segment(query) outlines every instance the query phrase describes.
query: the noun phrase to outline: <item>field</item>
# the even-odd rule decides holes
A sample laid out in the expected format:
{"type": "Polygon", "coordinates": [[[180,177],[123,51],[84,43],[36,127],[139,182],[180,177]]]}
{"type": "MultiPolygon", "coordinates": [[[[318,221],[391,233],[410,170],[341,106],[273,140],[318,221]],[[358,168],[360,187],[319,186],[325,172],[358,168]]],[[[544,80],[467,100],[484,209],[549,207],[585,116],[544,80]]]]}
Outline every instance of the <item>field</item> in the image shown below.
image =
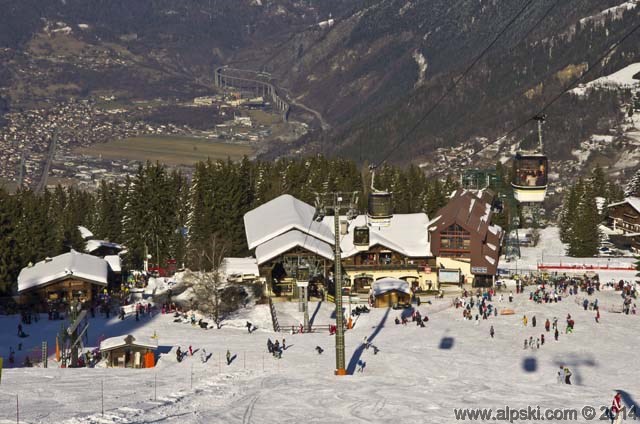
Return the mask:
{"type": "Polygon", "coordinates": [[[99,156],[109,159],[127,159],[132,160],[158,162],[173,166],[182,165],[190,165],[208,158],[215,159],[227,159],[238,160],[245,156],[251,156],[255,149],[251,146],[210,141],[198,138],[175,136],[150,136],[146,137],[138,137],[98,144],[88,147],[78,149],[74,152],[94,156],[99,156]]]}

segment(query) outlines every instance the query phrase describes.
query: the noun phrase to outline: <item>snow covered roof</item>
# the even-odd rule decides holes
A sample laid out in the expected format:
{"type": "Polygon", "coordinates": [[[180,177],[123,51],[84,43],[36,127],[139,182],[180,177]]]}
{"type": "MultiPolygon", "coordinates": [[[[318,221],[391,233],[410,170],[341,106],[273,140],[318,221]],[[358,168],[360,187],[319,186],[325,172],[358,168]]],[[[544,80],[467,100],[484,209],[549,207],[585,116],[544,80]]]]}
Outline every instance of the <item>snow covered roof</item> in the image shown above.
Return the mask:
{"type": "Polygon", "coordinates": [[[266,242],[291,230],[295,229],[321,240],[329,244],[333,244],[333,237],[331,228],[320,222],[312,221],[315,213],[315,208],[289,195],[284,194],[244,214],[245,232],[249,249],[253,249],[266,242]]]}
{"type": "Polygon", "coordinates": [[[77,227],[80,233],[82,238],[86,240],[91,238],[94,237],[94,234],[84,226],[79,226],[77,227]]]}
{"type": "Polygon", "coordinates": [[[256,248],[255,253],[258,265],[260,265],[282,254],[295,247],[301,247],[307,250],[315,253],[327,259],[333,260],[333,249],[331,245],[325,242],[310,236],[306,236],[303,232],[296,230],[292,230],[271,239],[266,242],[261,244],[256,248]]]}
{"type": "Polygon", "coordinates": [[[120,256],[116,255],[107,255],[103,257],[105,258],[104,259],[109,265],[109,266],[114,273],[119,273],[122,271],[121,267],[121,263],[120,256]]]}
{"type": "Polygon", "coordinates": [[[608,207],[612,207],[622,205],[627,203],[637,211],[640,212],[640,198],[638,197],[631,196],[626,198],[623,201],[614,203],[608,205],[608,207]]]}
{"type": "Polygon", "coordinates": [[[72,275],[76,278],[86,280],[103,285],[107,286],[108,266],[107,261],[91,255],[80,253],[73,250],[69,252],[37,263],[33,266],[23,268],[18,277],[18,291],[22,292],[29,289],[58,281],[72,275]]]}
{"type": "MultiPolygon", "coordinates": [[[[288,195],[283,195],[245,214],[244,219],[248,245],[250,249],[256,248],[257,263],[260,265],[296,246],[312,251],[328,259],[333,259],[334,227],[333,216],[327,216],[320,222],[312,221],[315,208],[288,195]]],[[[380,245],[408,257],[431,257],[429,235],[427,231],[429,220],[425,213],[415,214],[394,214],[388,226],[368,226],[366,215],[360,215],[348,222],[348,234],[341,237],[341,249],[343,258],[352,256],[364,249],[355,246],[353,242],[354,228],[367,226],[369,230],[369,247],[380,245]]]]}
{"type": "Polygon", "coordinates": [[[392,278],[383,278],[372,283],[372,295],[377,296],[393,290],[400,291],[409,294],[411,293],[409,285],[406,281],[398,279],[392,278]]]}
{"type": "Polygon", "coordinates": [[[151,349],[157,349],[158,345],[157,339],[149,338],[149,341],[145,341],[137,340],[133,335],[129,335],[125,336],[121,336],[104,339],[100,344],[100,351],[107,351],[126,346],[137,346],[146,348],[151,349]]]}
{"type": "Polygon", "coordinates": [[[85,251],[89,253],[93,252],[97,250],[101,247],[114,248],[112,249],[122,250],[123,246],[119,244],[103,240],[86,240],[85,251]]]}
{"type": "MultiPolygon", "coordinates": [[[[377,226],[369,226],[369,247],[380,245],[408,257],[427,257],[431,256],[429,236],[427,229],[430,221],[425,213],[415,213],[413,214],[393,214],[389,225],[385,227],[377,226]]],[[[353,244],[355,227],[367,227],[367,216],[360,215],[349,222],[348,234],[341,237],[340,245],[343,258],[350,257],[362,250],[353,244]]],[[[333,222],[333,217],[325,217],[325,223],[333,222]]]]}
{"type": "Polygon", "coordinates": [[[255,258],[237,258],[229,257],[223,259],[223,264],[224,272],[227,278],[232,275],[252,275],[259,276],[259,273],[257,261],[255,258]]]}

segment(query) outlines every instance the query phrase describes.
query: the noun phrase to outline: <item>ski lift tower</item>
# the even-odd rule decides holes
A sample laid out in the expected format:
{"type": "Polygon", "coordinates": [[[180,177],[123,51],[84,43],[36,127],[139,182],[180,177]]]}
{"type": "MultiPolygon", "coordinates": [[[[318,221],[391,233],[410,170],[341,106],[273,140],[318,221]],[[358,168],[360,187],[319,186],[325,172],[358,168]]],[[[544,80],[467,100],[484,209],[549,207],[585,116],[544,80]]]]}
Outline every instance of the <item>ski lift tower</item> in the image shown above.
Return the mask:
{"type": "Polygon", "coordinates": [[[334,262],[335,268],[334,275],[336,315],[336,367],[335,374],[340,376],[347,375],[345,363],[344,324],[344,319],[342,303],[342,274],[340,240],[340,213],[344,210],[347,214],[347,219],[354,219],[357,215],[358,192],[332,192],[328,193],[316,193],[316,210],[313,219],[316,221],[321,221],[328,210],[332,210],[334,215],[334,262]]]}

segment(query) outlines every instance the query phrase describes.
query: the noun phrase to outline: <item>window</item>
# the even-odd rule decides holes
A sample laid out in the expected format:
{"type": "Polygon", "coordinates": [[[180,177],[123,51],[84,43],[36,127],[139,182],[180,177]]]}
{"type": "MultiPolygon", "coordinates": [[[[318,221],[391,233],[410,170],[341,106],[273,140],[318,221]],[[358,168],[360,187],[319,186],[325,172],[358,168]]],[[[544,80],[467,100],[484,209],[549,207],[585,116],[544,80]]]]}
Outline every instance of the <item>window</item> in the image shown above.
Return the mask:
{"type": "Polygon", "coordinates": [[[440,246],[440,252],[441,256],[456,257],[468,257],[470,253],[470,233],[457,224],[453,224],[441,233],[440,246]]]}
{"type": "Polygon", "coordinates": [[[514,181],[516,185],[523,186],[528,186],[532,187],[537,186],[543,186],[547,185],[547,161],[546,157],[517,157],[514,166],[515,175],[514,176],[514,181]]]}

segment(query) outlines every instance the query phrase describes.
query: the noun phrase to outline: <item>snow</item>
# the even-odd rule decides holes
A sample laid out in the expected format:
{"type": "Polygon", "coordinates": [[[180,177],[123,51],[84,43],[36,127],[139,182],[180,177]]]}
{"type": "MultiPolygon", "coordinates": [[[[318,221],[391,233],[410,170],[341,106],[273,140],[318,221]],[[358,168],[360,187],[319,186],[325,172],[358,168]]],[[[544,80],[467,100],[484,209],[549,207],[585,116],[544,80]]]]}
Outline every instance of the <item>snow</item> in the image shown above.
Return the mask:
{"type": "Polygon", "coordinates": [[[422,53],[417,50],[415,50],[412,55],[413,58],[418,66],[419,73],[417,82],[414,84],[414,88],[424,85],[426,72],[428,65],[425,57],[422,53]]]}
{"type": "Polygon", "coordinates": [[[630,89],[640,87],[640,80],[635,79],[632,77],[640,72],[640,62],[629,65],[610,75],[601,77],[595,80],[572,89],[570,92],[579,96],[585,95],[590,88],[607,88],[611,89],[626,88],[630,89]]]}
{"type": "MultiPolygon", "coordinates": [[[[536,247],[520,247],[521,258],[507,263],[503,255],[500,260],[500,268],[509,270],[515,273],[524,274],[538,271],[540,266],[544,266],[544,272],[563,274],[569,274],[583,275],[587,272],[594,272],[598,274],[601,281],[606,282],[623,280],[634,281],[637,272],[634,268],[635,258],[629,257],[597,257],[577,258],[565,256],[566,246],[559,240],[559,227],[551,226],[540,230],[540,241],[536,247]]],[[[519,229],[519,236],[521,240],[530,229],[519,229]]]]}
{"type": "MultiPolygon", "coordinates": [[[[120,336],[118,337],[114,337],[108,338],[100,342],[100,351],[110,350],[127,345],[126,338],[130,336],[120,336]]],[[[131,335],[132,339],[132,345],[153,349],[157,349],[158,346],[157,339],[155,339],[150,336],[144,339],[137,339],[131,335]]]]}
{"type": "Polygon", "coordinates": [[[77,227],[80,233],[82,238],[86,240],[91,238],[94,237],[94,234],[84,226],[79,226],[77,227]]]}
{"type": "Polygon", "coordinates": [[[400,291],[405,293],[410,294],[411,292],[409,285],[406,281],[398,279],[392,278],[383,278],[373,282],[371,289],[374,296],[378,296],[384,293],[394,290],[400,291]]]}
{"type": "MultiPolygon", "coordinates": [[[[351,257],[361,251],[353,242],[353,237],[356,227],[369,227],[369,247],[379,245],[409,257],[427,257],[431,255],[428,231],[429,218],[423,212],[414,214],[394,214],[388,226],[369,226],[366,215],[360,215],[349,222],[347,234],[341,237],[340,245],[343,258],[351,257]]],[[[324,221],[326,225],[333,222],[333,217],[326,217],[324,221]]]]}
{"type": "Polygon", "coordinates": [[[331,228],[313,220],[315,208],[289,195],[282,195],[248,212],[244,216],[245,230],[249,249],[253,249],[262,244],[288,231],[295,229],[332,245],[334,240],[331,228]]]}
{"type": "Polygon", "coordinates": [[[258,265],[260,265],[290,250],[295,247],[301,247],[322,256],[327,259],[333,259],[333,249],[331,245],[313,237],[306,235],[300,231],[296,230],[292,230],[267,241],[257,246],[255,253],[258,265]]]}
{"type": "MultiPolygon", "coordinates": [[[[345,333],[347,365],[359,359],[367,363],[365,372],[343,377],[335,377],[334,338],[325,331],[307,334],[276,334],[266,329],[250,334],[241,325],[247,320],[269,325],[268,305],[240,310],[234,324],[210,331],[173,321],[173,316],[159,314],[137,322],[129,316],[123,321],[98,317],[90,319],[90,341],[94,346],[102,333],[111,336],[130,334],[144,339],[157,330],[160,359],[155,369],[59,369],[51,359],[48,368],[10,368],[3,370],[0,397],[0,422],[15,422],[16,394],[19,398],[21,422],[78,424],[83,423],[259,423],[342,422],[365,423],[456,423],[452,408],[497,407],[527,408],[528,404],[545,408],[576,408],[609,405],[615,388],[636,397],[640,387],[635,370],[638,346],[629,339],[640,330],[640,318],[601,310],[601,324],[595,323],[593,311],[584,311],[575,295],[554,304],[533,304],[526,293],[515,295],[514,303],[494,301],[498,308],[512,308],[516,313],[472,322],[461,320],[461,309],[423,304],[417,309],[430,318],[425,327],[395,325],[392,320],[403,312],[377,308],[357,317],[354,329],[345,333]],[[543,320],[558,317],[561,324],[569,312],[576,323],[574,334],[561,333],[558,343],[546,332],[546,343],[535,351],[522,349],[522,340],[544,333],[543,320]],[[279,361],[266,353],[266,340],[285,337],[288,347],[279,361]],[[559,365],[567,365],[573,372],[573,386],[557,385],[555,377],[559,365]],[[179,344],[184,351],[191,344],[196,354],[177,364],[174,350],[179,344]],[[521,315],[536,316],[540,328],[522,327],[521,315]],[[362,346],[363,337],[380,349],[377,355],[362,346]],[[212,356],[205,364],[199,360],[202,347],[212,356]],[[228,366],[224,360],[227,349],[237,358],[228,366]],[[101,384],[104,384],[104,417],[101,413],[101,384]],[[489,326],[495,328],[495,339],[489,338],[489,326]],[[314,346],[320,346],[326,351],[318,356],[314,346]]],[[[19,361],[44,339],[51,345],[61,322],[42,320],[25,328],[30,337],[20,340],[15,333],[20,316],[0,316],[0,351],[6,357],[8,347],[22,341],[26,344],[18,354],[19,361]]],[[[600,291],[595,296],[603,306],[620,304],[620,296],[614,291],[600,291]]],[[[320,308],[317,318],[330,322],[329,308],[320,308]]]]}
{"type": "Polygon", "coordinates": [[[53,282],[72,274],[76,277],[92,281],[98,284],[107,285],[108,263],[104,260],[91,255],[83,254],[72,250],[69,252],[38,263],[31,267],[26,267],[22,269],[18,277],[18,288],[19,292],[38,286],[53,282]]]}
{"type": "Polygon", "coordinates": [[[640,212],[640,197],[631,196],[626,198],[623,201],[614,203],[608,205],[608,207],[611,207],[621,205],[628,203],[631,206],[637,211],[640,212]]]}
{"type": "Polygon", "coordinates": [[[121,260],[119,256],[117,255],[105,255],[104,259],[109,265],[109,266],[114,273],[119,273],[122,271],[121,266],[121,260]]]}
{"type": "Polygon", "coordinates": [[[580,24],[583,25],[589,22],[594,22],[598,25],[603,25],[607,16],[614,20],[620,19],[625,11],[635,9],[638,3],[638,0],[630,0],[622,3],[616,6],[611,7],[604,10],[595,15],[587,17],[580,19],[580,24]]]}
{"type": "Polygon", "coordinates": [[[101,247],[105,247],[110,248],[122,250],[123,246],[119,244],[103,240],[92,240],[86,240],[85,251],[88,253],[94,252],[101,247]]]}
{"type": "Polygon", "coordinates": [[[232,276],[238,275],[241,276],[245,275],[258,277],[260,275],[259,272],[257,261],[255,258],[238,258],[228,257],[223,259],[222,267],[224,270],[225,275],[227,279],[232,276]]]}
{"type": "MultiPolygon", "coordinates": [[[[329,259],[333,259],[334,229],[334,216],[325,216],[320,222],[312,221],[315,208],[288,195],[283,195],[247,213],[244,218],[247,242],[250,249],[254,248],[258,264],[262,264],[294,247],[302,247],[315,252],[329,259]]],[[[360,215],[348,221],[348,234],[341,236],[340,245],[343,258],[352,256],[362,250],[353,244],[353,234],[356,227],[368,227],[370,232],[369,246],[380,245],[409,257],[424,257],[431,256],[429,238],[427,228],[430,221],[425,213],[415,214],[394,214],[388,226],[380,226],[370,225],[366,215],[360,215]]],[[[347,217],[340,217],[346,221],[347,217]]]]}

